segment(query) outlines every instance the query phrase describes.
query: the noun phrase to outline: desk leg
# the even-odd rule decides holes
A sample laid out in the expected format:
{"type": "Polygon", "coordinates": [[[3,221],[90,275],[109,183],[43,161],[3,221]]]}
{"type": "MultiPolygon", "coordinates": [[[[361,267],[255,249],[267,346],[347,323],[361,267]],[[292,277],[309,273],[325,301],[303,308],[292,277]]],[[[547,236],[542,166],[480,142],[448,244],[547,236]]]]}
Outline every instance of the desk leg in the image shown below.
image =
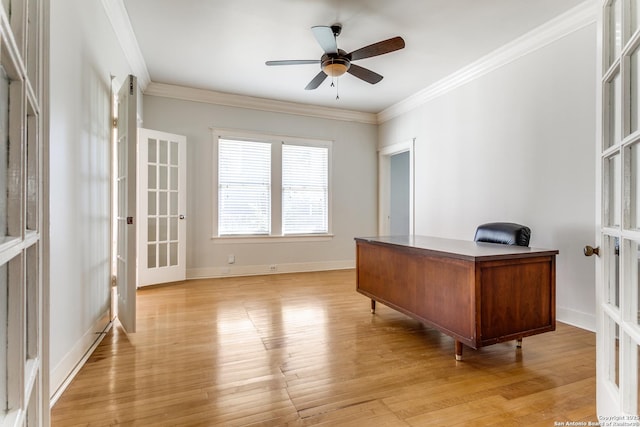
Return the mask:
{"type": "Polygon", "coordinates": [[[371,300],[371,313],[374,314],[375,314],[376,305],[376,301],[372,299],[371,300]]]}
{"type": "Polygon", "coordinates": [[[522,338],[518,338],[516,341],[516,347],[518,348],[522,348],[522,338]]]}
{"type": "Polygon", "coordinates": [[[456,356],[455,354],[456,360],[457,361],[461,361],[462,359],[463,348],[463,344],[460,342],[456,340],[455,343],[455,350],[456,356]]]}

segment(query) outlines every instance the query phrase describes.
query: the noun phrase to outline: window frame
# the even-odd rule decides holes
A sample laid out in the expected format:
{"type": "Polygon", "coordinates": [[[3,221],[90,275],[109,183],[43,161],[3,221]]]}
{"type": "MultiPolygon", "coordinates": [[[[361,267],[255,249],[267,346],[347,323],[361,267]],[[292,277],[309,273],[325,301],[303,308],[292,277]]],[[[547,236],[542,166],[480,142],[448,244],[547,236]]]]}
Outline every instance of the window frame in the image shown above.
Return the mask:
{"type": "Polygon", "coordinates": [[[212,129],[212,165],[214,166],[212,176],[212,241],[223,243],[227,242],[240,243],[263,243],[270,240],[281,242],[317,241],[329,240],[333,238],[332,227],[332,149],[333,141],[327,140],[258,133],[247,131],[227,129],[212,129]],[[267,235],[219,235],[218,224],[219,217],[218,190],[218,145],[220,139],[261,142],[271,144],[271,232],[267,235]],[[328,176],[327,187],[328,191],[327,204],[327,233],[299,234],[283,235],[282,198],[282,147],[286,144],[291,145],[319,147],[327,148],[328,154],[327,172],[328,176]]]}

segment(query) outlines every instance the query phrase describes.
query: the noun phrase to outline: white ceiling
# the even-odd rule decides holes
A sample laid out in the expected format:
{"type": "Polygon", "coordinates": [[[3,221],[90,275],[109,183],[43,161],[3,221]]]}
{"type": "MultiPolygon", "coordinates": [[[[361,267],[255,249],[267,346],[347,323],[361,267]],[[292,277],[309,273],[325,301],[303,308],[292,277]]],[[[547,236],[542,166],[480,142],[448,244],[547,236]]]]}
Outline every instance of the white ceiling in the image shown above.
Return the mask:
{"type": "Polygon", "coordinates": [[[377,113],[417,92],[579,4],[585,0],[260,0],[123,0],[152,82],[178,85],[248,96],[366,112],[377,113]],[[396,36],[404,37],[405,49],[374,58],[359,60],[357,64],[383,75],[384,79],[376,85],[370,85],[348,74],[338,78],[339,101],[329,78],[315,91],[307,91],[303,89],[319,70],[319,65],[304,65],[267,67],[264,61],[284,59],[319,59],[323,52],[309,29],[315,25],[330,25],[337,22],[343,25],[342,33],[338,38],[338,47],[348,52],[373,43],[396,36]]]}

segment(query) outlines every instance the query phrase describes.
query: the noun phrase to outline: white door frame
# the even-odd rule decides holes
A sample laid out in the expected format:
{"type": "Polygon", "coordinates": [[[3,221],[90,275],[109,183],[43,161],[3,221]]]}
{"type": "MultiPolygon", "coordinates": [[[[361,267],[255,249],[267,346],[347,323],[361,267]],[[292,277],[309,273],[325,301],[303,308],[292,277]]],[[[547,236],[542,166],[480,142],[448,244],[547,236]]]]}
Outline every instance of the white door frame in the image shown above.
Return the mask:
{"type": "Polygon", "coordinates": [[[415,231],[415,162],[414,157],[415,143],[415,138],[407,141],[380,148],[378,152],[379,156],[379,169],[378,178],[379,202],[378,235],[388,235],[390,232],[390,218],[391,166],[391,156],[405,152],[409,152],[410,160],[410,169],[409,173],[410,177],[410,187],[409,191],[410,199],[409,216],[410,214],[409,225],[410,229],[408,234],[413,235],[415,231]]]}

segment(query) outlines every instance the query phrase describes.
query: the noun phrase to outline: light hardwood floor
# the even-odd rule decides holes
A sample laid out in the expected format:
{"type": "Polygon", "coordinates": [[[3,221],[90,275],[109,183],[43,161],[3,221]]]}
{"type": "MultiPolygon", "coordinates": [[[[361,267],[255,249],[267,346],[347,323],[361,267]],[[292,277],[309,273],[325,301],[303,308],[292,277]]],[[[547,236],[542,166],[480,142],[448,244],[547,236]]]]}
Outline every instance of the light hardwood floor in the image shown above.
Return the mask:
{"type": "Polygon", "coordinates": [[[455,362],[453,340],[379,303],[375,316],[370,313],[369,300],[355,291],[355,271],[341,271],[202,280],[138,290],[138,332],[127,336],[118,326],[111,330],[52,410],[52,426],[86,425],[219,426],[454,426],[527,425],[554,426],[554,422],[595,421],[595,335],[558,322],[557,331],[525,338],[520,351],[511,342],[473,350],[465,347],[463,362],[455,362]]]}

